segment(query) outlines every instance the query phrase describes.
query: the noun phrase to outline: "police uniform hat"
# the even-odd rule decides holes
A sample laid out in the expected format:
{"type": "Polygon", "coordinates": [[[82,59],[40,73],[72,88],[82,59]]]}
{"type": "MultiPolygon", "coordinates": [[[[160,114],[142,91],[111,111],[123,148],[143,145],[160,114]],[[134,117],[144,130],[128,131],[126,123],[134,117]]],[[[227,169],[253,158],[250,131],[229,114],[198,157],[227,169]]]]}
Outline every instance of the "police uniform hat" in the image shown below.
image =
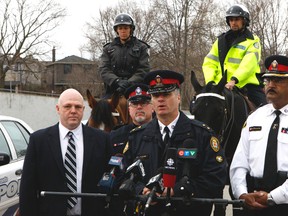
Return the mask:
{"type": "Polygon", "coordinates": [[[266,71],[263,75],[262,77],[279,77],[288,78],[288,57],[280,55],[274,55],[267,57],[265,60],[265,66],[267,70],[266,71]]]}
{"type": "Polygon", "coordinates": [[[155,71],[150,72],[144,77],[144,82],[149,85],[149,88],[148,93],[152,94],[157,93],[166,93],[174,91],[176,88],[180,88],[180,84],[184,81],[184,79],[183,75],[177,72],[168,70],[157,70],[155,71]]]}
{"type": "Polygon", "coordinates": [[[130,102],[149,101],[151,100],[151,95],[147,93],[148,89],[148,86],[144,84],[134,84],[125,91],[124,95],[126,99],[130,102]]]}

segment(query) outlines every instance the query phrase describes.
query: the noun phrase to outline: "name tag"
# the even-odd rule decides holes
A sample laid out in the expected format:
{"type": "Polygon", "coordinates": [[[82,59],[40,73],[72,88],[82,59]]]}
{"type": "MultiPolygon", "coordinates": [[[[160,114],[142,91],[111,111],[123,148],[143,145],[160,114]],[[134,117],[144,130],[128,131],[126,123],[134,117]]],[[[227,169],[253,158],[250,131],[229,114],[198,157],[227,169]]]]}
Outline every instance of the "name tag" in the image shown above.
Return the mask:
{"type": "Polygon", "coordinates": [[[251,126],[253,127],[249,127],[249,131],[251,132],[254,131],[261,131],[262,129],[262,127],[260,126],[251,126]]]}

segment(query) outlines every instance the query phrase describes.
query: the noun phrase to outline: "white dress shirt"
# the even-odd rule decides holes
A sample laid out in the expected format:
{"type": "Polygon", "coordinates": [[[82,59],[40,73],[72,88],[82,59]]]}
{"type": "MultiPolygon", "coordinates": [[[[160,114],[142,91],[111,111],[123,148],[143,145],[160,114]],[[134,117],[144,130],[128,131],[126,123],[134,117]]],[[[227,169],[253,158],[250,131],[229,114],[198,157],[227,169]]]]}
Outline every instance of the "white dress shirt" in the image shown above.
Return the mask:
{"type": "MultiPolygon", "coordinates": [[[[176,124],[179,118],[180,114],[179,112],[177,116],[169,125],[166,126],[169,128],[169,136],[170,138],[174,130],[176,124]]],[[[158,120],[159,128],[160,128],[160,132],[162,135],[162,139],[163,141],[166,134],[166,131],[165,133],[164,129],[166,125],[165,125],[158,120]]]]}
{"type": "MultiPolygon", "coordinates": [[[[266,149],[270,128],[272,123],[276,117],[275,110],[272,104],[268,104],[259,108],[250,115],[247,119],[246,126],[244,125],[242,130],[240,139],[231,164],[230,171],[230,178],[233,194],[237,199],[242,193],[247,193],[246,174],[248,173],[253,177],[261,178],[263,177],[266,149]]],[[[280,122],[278,135],[277,160],[278,171],[284,171],[288,172],[288,105],[287,105],[281,109],[280,122]]],[[[281,204],[288,203],[288,179],[283,184],[270,192],[273,198],[277,204],[281,204]]]]}
{"type": "MultiPolygon", "coordinates": [[[[83,158],[84,153],[83,138],[82,124],[81,124],[75,129],[70,131],[73,132],[73,137],[75,142],[76,152],[76,162],[77,166],[76,170],[77,174],[77,192],[81,194],[82,176],[83,158]]],[[[62,153],[63,163],[64,165],[65,155],[65,154],[67,150],[68,142],[68,138],[69,138],[67,134],[70,130],[69,130],[62,125],[60,121],[59,124],[59,130],[61,149],[62,153]]],[[[77,204],[70,210],[68,210],[67,215],[81,215],[81,198],[77,198],[77,204]]]]}

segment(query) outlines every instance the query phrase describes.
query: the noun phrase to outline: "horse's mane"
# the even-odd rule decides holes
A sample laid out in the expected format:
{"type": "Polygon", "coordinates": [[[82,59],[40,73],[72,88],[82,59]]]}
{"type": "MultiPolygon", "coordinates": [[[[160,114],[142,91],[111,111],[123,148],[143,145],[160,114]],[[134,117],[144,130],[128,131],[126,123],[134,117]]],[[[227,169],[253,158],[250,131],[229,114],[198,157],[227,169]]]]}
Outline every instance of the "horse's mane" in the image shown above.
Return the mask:
{"type": "Polygon", "coordinates": [[[91,117],[96,124],[100,124],[103,122],[105,125],[106,126],[110,128],[113,128],[114,124],[112,114],[111,116],[112,110],[111,105],[109,104],[107,100],[99,100],[97,103],[97,105],[94,110],[93,108],[91,112],[91,117]]]}

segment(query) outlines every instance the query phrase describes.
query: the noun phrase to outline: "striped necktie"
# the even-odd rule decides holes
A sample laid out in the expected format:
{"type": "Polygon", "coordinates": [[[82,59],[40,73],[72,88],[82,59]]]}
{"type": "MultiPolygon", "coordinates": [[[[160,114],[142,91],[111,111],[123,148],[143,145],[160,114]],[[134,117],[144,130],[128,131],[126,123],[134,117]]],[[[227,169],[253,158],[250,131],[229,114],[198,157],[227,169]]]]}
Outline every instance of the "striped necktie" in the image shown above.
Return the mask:
{"type": "MultiPolygon", "coordinates": [[[[65,160],[64,164],[65,168],[65,173],[66,181],[69,192],[75,193],[76,191],[77,193],[77,183],[76,164],[76,151],[75,142],[73,138],[73,134],[70,130],[67,135],[69,137],[67,149],[65,156],[65,160]]],[[[75,206],[77,202],[77,198],[75,197],[69,197],[67,200],[68,208],[71,209],[75,206]]]]}

